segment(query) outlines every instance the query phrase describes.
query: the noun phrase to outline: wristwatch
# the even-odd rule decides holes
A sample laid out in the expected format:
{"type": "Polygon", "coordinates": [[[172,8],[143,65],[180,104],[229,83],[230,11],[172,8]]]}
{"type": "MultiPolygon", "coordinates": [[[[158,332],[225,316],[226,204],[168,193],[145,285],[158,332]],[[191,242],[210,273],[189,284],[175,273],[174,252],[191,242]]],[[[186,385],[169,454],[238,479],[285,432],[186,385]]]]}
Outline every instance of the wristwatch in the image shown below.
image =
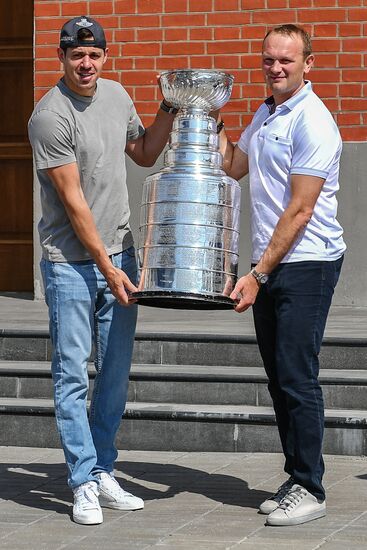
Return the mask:
{"type": "Polygon", "coordinates": [[[269,275],[265,273],[257,272],[255,268],[252,268],[250,272],[251,274],[256,280],[259,285],[260,286],[268,281],[269,277],[269,275]]]}
{"type": "Polygon", "coordinates": [[[178,113],[179,109],[172,106],[167,105],[165,101],[166,100],[163,100],[160,105],[160,109],[168,113],[176,115],[178,113]]]}

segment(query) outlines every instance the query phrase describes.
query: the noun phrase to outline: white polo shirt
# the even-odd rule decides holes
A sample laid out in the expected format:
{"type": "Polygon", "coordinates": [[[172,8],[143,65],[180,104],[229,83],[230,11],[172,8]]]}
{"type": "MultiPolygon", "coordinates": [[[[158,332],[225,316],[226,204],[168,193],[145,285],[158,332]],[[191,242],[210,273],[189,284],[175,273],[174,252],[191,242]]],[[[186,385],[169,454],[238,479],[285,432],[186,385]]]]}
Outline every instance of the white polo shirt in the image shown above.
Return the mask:
{"type": "Polygon", "coordinates": [[[257,264],[268,245],[275,228],[289,202],[291,194],[290,180],[292,174],[302,174],[321,177],[325,179],[320,195],[317,200],[311,220],[281,263],[309,260],[317,260],[330,261],[338,259],[346,249],[342,235],[344,231],[336,219],[337,209],[336,193],[339,188],[339,168],[342,143],[338,129],[330,113],[323,103],[313,91],[310,82],[306,82],[304,87],[293,97],[276,107],[274,114],[269,113],[274,100],[271,98],[264,102],[255,114],[251,123],[241,135],[238,146],[249,157],[250,194],[252,218],[252,261],[257,264]]]}

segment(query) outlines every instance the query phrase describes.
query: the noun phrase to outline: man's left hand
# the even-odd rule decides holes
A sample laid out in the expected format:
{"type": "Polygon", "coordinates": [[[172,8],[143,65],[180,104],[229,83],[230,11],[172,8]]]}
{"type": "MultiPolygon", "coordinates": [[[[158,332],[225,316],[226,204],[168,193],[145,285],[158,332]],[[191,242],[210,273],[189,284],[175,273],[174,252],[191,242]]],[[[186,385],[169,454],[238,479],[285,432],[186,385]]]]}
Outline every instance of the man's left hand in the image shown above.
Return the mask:
{"type": "Polygon", "coordinates": [[[253,305],[256,299],[259,290],[259,286],[257,282],[253,276],[250,273],[246,275],[241,277],[237,282],[234,289],[230,295],[230,298],[234,300],[237,304],[234,308],[236,312],[241,313],[246,310],[253,305]]]}

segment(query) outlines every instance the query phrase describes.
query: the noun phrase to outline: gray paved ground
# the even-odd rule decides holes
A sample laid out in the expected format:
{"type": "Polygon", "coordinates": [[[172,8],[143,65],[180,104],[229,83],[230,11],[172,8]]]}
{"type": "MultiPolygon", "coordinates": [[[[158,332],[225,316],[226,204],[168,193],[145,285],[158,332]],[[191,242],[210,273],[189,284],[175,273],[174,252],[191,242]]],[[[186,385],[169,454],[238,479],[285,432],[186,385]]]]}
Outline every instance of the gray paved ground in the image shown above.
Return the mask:
{"type": "Polygon", "coordinates": [[[281,455],[275,454],[195,453],[126,451],[120,453],[116,467],[116,475],[126,488],[145,499],[145,510],[134,512],[104,511],[104,524],[97,526],[80,526],[71,521],[71,493],[65,483],[65,470],[61,450],[9,447],[0,447],[0,549],[5,550],[93,550],[146,550],[154,548],[158,550],[286,550],[361,550],[367,548],[367,458],[327,456],[325,483],[328,495],[328,515],[324,518],[301,526],[284,528],[264,526],[264,516],[257,513],[257,507],[283,480],[281,455]]]}

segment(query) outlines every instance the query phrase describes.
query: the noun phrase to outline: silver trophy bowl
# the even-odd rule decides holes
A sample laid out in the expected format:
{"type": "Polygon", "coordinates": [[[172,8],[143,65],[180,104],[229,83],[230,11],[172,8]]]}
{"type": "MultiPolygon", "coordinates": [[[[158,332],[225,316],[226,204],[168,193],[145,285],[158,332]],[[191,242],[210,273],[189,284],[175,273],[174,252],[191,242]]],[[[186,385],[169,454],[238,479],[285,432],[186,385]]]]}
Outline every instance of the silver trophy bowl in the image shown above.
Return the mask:
{"type": "Polygon", "coordinates": [[[213,111],[219,109],[226,104],[230,97],[234,80],[233,76],[227,73],[208,69],[192,70],[187,69],[162,72],[160,76],[161,89],[165,99],[175,107],[180,109],[195,108],[201,109],[206,112],[213,111]]]}
{"type": "Polygon", "coordinates": [[[164,71],[160,78],[162,91],[166,100],[180,110],[175,119],[164,161],[165,167],[159,172],[147,177],[144,184],[140,216],[138,259],[140,279],[138,292],[132,294],[143,305],[188,309],[210,309],[233,308],[234,303],[229,297],[237,278],[240,207],[240,188],[237,181],[227,176],[222,169],[222,156],[219,151],[219,139],[216,122],[209,112],[220,108],[229,100],[234,78],[225,72],[210,70],[191,70],[164,71]]]}

